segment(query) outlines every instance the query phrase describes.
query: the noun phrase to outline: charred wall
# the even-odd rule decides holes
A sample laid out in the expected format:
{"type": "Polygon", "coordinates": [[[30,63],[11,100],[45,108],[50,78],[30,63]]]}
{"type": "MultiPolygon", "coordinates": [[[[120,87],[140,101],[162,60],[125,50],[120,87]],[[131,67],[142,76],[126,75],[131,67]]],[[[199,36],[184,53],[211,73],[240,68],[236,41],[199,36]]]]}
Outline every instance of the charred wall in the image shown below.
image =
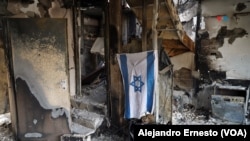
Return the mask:
{"type": "Polygon", "coordinates": [[[200,46],[198,54],[199,69],[202,74],[202,81],[205,83],[210,83],[214,81],[220,80],[222,81],[226,79],[237,79],[248,80],[250,75],[247,71],[249,62],[245,61],[249,59],[247,54],[250,50],[248,46],[249,42],[249,38],[248,35],[250,30],[248,25],[249,21],[249,2],[243,0],[238,2],[233,2],[235,1],[231,0],[225,3],[218,1],[206,1],[202,2],[201,6],[202,10],[202,15],[204,19],[205,24],[205,28],[199,31],[200,42],[200,46]],[[216,10],[211,11],[208,9],[214,6],[219,8],[216,10]]]}
{"type": "MultiPolygon", "coordinates": [[[[191,55],[187,53],[181,53],[181,55],[171,56],[174,67],[174,80],[176,93],[179,93],[176,91],[181,91],[185,94],[192,94],[192,90],[195,90],[194,95],[188,98],[197,108],[211,109],[211,96],[214,92],[214,84],[217,83],[224,85],[244,86],[248,87],[249,83],[250,75],[248,71],[250,69],[248,60],[250,59],[249,55],[246,55],[250,52],[249,43],[249,35],[250,29],[248,25],[249,21],[250,3],[246,0],[237,1],[233,0],[223,1],[213,0],[207,1],[205,0],[198,4],[191,1],[189,3],[180,3],[179,15],[183,23],[185,29],[187,33],[193,33],[196,27],[198,27],[196,37],[192,39],[197,43],[195,48],[196,52],[191,55]],[[189,6],[192,5],[189,9],[185,9],[185,6],[189,6]],[[193,63],[191,68],[190,63],[193,63]],[[185,55],[190,57],[185,57],[185,55]]],[[[188,35],[192,38],[192,34],[188,35]]],[[[182,2],[186,1],[178,1],[182,2]]]]}
{"type": "Polygon", "coordinates": [[[70,132],[71,117],[70,116],[70,106],[69,95],[75,95],[75,75],[74,48],[72,22],[72,12],[70,3],[65,3],[59,0],[52,1],[48,0],[36,0],[32,1],[26,0],[11,0],[9,1],[1,1],[0,4],[0,18],[4,25],[4,31],[1,32],[4,38],[3,45],[1,41],[0,56],[1,73],[0,84],[0,92],[1,98],[0,102],[1,110],[5,110],[6,108],[2,106],[2,102],[8,102],[5,97],[2,97],[3,92],[5,86],[9,88],[6,94],[10,96],[10,107],[13,129],[15,133],[18,133],[18,139],[23,140],[37,140],[37,137],[42,137],[39,139],[53,140],[57,140],[59,135],[70,132]],[[20,23],[19,26],[14,26],[11,28],[10,24],[7,24],[9,19],[18,19],[20,23]],[[8,71],[10,75],[5,79],[14,84],[12,84],[4,82],[4,76],[8,71]],[[8,62],[8,68],[5,72],[2,68],[5,62],[8,62]],[[2,50],[2,45],[8,51],[5,55],[2,50]],[[15,84],[19,85],[18,90],[12,89],[15,84]],[[17,33],[13,39],[9,32],[17,33]],[[4,61],[1,56],[8,56],[8,60],[4,61]],[[9,53],[13,50],[14,60],[9,53]],[[17,110],[15,105],[19,105],[17,110]],[[27,127],[32,125],[32,129],[27,127]],[[28,20],[33,20],[33,22],[29,22],[28,20]],[[35,131],[40,134],[34,134],[35,131]],[[22,78],[22,82],[18,80],[22,78]],[[33,25],[36,23],[37,27],[33,25]],[[13,30],[18,30],[19,32],[14,31],[13,30]],[[29,123],[29,125],[23,123],[29,123]],[[56,25],[56,20],[58,20],[56,25]],[[26,28],[21,28],[22,26],[26,28]],[[16,29],[14,27],[20,28],[16,29]],[[28,100],[31,96],[32,98],[28,100]],[[41,123],[46,122],[46,124],[41,123]]]}
{"type": "MultiPolygon", "coordinates": [[[[237,38],[241,38],[249,34],[247,32],[244,28],[239,28],[227,29],[227,26],[221,26],[221,27],[218,31],[216,36],[217,37],[209,38],[209,33],[205,32],[200,35],[202,37],[201,40],[201,49],[198,53],[200,65],[199,68],[202,74],[203,83],[210,83],[214,81],[227,79],[226,78],[226,71],[228,70],[226,64],[228,62],[224,62],[223,55],[219,48],[221,48],[226,44],[233,46],[234,43],[237,38]]],[[[234,55],[232,50],[232,55],[234,55]]]]}
{"type": "Polygon", "coordinates": [[[225,85],[240,86],[248,87],[249,83],[250,75],[248,71],[249,69],[249,54],[250,50],[249,45],[249,35],[250,29],[248,25],[250,17],[249,13],[250,9],[250,3],[245,0],[237,1],[232,0],[224,1],[218,1],[213,0],[209,1],[201,1],[201,20],[204,24],[203,28],[200,28],[198,32],[197,40],[199,44],[197,44],[197,64],[196,64],[201,76],[199,80],[199,90],[197,94],[197,107],[204,107],[211,110],[211,95],[214,94],[214,90],[215,84],[225,85]]]}

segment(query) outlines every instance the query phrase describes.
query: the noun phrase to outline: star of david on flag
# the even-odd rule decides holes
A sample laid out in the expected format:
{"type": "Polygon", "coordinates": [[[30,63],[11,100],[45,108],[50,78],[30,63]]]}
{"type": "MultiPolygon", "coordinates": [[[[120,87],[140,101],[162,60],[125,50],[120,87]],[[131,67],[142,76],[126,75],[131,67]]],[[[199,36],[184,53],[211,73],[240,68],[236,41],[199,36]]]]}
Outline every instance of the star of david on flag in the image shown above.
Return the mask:
{"type": "Polygon", "coordinates": [[[129,84],[133,86],[134,86],[134,91],[136,92],[137,91],[141,92],[142,87],[144,84],[141,80],[141,76],[136,77],[138,76],[133,76],[133,81],[129,84]]]}
{"type": "Polygon", "coordinates": [[[155,89],[157,80],[158,68],[158,54],[157,50],[153,50],[151,51],[147,51],[136,53],[131,53],[117,54],[117,57],[119,66],[122,76],[123,83],[125,95],[125,107],[124,118],[128,119],[131,118],[135,118],[140,119],[146,113],[150,113],[152,114],[154,110],[155,93],[155,89]]]}

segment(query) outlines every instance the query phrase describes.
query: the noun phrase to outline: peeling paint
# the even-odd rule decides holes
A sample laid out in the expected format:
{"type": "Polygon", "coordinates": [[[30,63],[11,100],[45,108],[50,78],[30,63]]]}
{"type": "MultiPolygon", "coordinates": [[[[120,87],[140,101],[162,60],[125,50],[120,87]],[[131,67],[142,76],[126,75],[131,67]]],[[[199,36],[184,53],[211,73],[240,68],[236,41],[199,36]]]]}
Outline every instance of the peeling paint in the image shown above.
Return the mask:
{"type": "Polygon", "coordinates": [[[224,38],[228,38],[228,43],[231,44],[235,41],[236,38],[241,38],[246,35],[248,35],[248,34],[245,29],[239,28],[235,28],[231,30],[228,30],[226,26],[223,26],[218,32],[216,39],[221,42],[222,46],[224,42],[224,38]]]}
{"type": "Polygon", "coordinates": [[[70,95],[75,95],[76,91],[75,86],[76,88],[75,77],[75,69],[74,56],[73,45],[74,47],[73,40],[72,17],[72,13],[71,9],[60,8],[63,6],[61,5],[65,6],[61,0],[52,0],[54,1],[48,0],[40,0],[28,1],[28,2],[17,0],[19,1],[13,0],[8,0],[8,4],[6,1],[6,10],[5,14],[13,18],[28,18],[32,17],[32,18],[36,17],[45,18],[66,18],[67,20],[67,25],[68,33],[67,31],[68,37],[68,42],[69,62],[69,66],[70,82],[70,95]],[[22,5],[22,2],[26,2],[24,3],[22,5]]]}
{"type": "Polygon", "coordinates": [[[34,0],[33,3],[29,4],[22,4],[23,7],[20,8],[20,11],[24,13],[33,12],[38,15],[40,15],[40,14],[39,10],[37,6],[39,2],[38,0],[34,0]],[[28,6],[25,6],[26,5],[28,6]]]}
{"type": "Polygon", "coordinates": [[[64,97],[69,97],[67,88],[62,88],[60,84],[61,80],[67,80],[67,75],[65,71],[65,57],[64,53],[57,49],[53,46],[53,37],[47,38],[33,39],[28,37],[24,37],[24,41],[29,42],[27,44],[21,40],[16,40],[14,46],[21,46],[14,49],[14,72],[17,78],[19,77],[27,81],[32,92],[37,98],[42,106],[46,109],[55,108],[59,106],[64,106],[69,112],[69,105],[70,105],[67,99],[66,102],[64,97]],[[48,41],[48,44],[41,44],[42,39],[48,41]],[[44,48],[41,46],[44,45],[44,48]]]}
{"type": "Polygon", "coordinates": [[[199,91],[194,100],[195,107],[208,109],[212,113],[212,117],[223,120],[239,124],[243,123],[244,118],[244,99],[246,92],[236,92],[233,85],[240,89],[239,86],[246,85],[248,88],[250,77],[250,66],[249,61],[250,59],[249,54],[250,50],[249,45],[249,35],[250,29],[249,24],[250,20],[249,16],[249,5],[250,3],[245,0],[233,1],[234,0],[220,1],[211,0],[209,1],[202,1],[202,16],[204,17],[205,29],[199,31],[199,35],[201,43],[198,52],[199,69],[201,72],[201,76],[199,87],[199,91]],[[222,85],[225,90],[219,94],[215,92],[215,83],[222,85]]]}
{"type": "Polygon", "coordinates": [[[17,133],[17,138],[19,139],[24,137],[24,134],[29,133],[34,133],[34,131],[43,134],[43,137],[51,141],[54,141],[56,137],[57,138],[58,138],[58,134],[67,133],[69,133],[69,122],[68,124],[66,115],[61,116],[55,119],[53,118],[52,120],[51,110],[47,110],[43,108],[42,108],[37,99],[31,92],[29,87],[25,81],[19,78],[16,81],[17,99],[19,100],[17,103],[17,110],[18,120],[23,122],[17,122],[19,129],[17,133]]]}
{"type": "Polygon", "coordinates": [[[236,7],[236,11],[240,12],[240,11],[244,10],[247,6],[243,3],[238,3],[236,7]]]}
{"type": "MultiPolygon", "coordinates": [[[[231,30],[229,30],[228,31],[227,26],[222,26],[218,32],[216,37],[215,37],[211,39],[203,39],[201,42],[204,49],[202,54],[205,56],[207,56],[205,59],[210,70],[223,71],[229,71],[230,69],[229,67],[228,69],[229,60],[223,58],[223,54],[221,53],[219,48],[220,48],[223,46],[225,46],[224,40],[228,39],[229,40],[225,43],[228,44],[233,44],[236,39],[237,38],[241,38],[247,35],[248,34],[246,30],[242,28],[235,28],[231,30]]],[[[208,35],[206,36],[203,37],[205,38],[209,38],[208,35]]]]}
{"type": "MultiPolygon", "coordinates": [[[[38,130],[43,133],[50,128],[57,130],[58,131],[53,131],[53,135],[48,135],[51,137],[56,136],[56,132],[67,132],[71,126],[70,104],[70,100],[68,70],[67,50],[66,31],[66,19],[9,19],[7,22],[10,34],[10,44],[11,48],[14,78],[16,82],[15,84],[18,88],[15,94],[19,96],[17,99],[23,96],[24,97],[25,90],[28,89],[29,93],[27,91],[27,97],[31,97],[34,99],[28,102],[22,101],[15,101],[18,106],[17,113],[18,119],[25,123],[18,123],[20,127],[24,127],[19,132],[32,132],[33,128],[42,126],[43,128],[38,130]],[[29,109],[32,110],[37,109],[37,112],[25,113],[21,112],[29,109]],[[47,125],[50,123],[63,123],[59,125],[47,125]],[[41,119],[34,113],[40,113],[41,119]],[[38,107],[28,107],[33,104],[38,107]],[[27,125],[31,128],[26,129],[27,125]],[[22,86],[24,82],[26,87],[22,86]],[[39,120],[35,122],[34,118],[39,120]],[[32,26],[28,26],[29,22],[32,26]],[[64,127],[64,130],[59,128],[64,127]],[[56,24],[56,27],[52,24],[56,24]]],[[[22,136],[22,133],[18,137],[22,136]]]]}

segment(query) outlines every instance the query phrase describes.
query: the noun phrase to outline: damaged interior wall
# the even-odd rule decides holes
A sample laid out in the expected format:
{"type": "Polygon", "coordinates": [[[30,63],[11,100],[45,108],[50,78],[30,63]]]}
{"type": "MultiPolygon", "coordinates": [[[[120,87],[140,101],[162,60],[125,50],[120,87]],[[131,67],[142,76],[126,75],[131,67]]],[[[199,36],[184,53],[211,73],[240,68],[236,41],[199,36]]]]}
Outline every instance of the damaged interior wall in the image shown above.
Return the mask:
{"type": "Polygon", "coordinates": [[[250,50],[249,45],[249,37],[248,35],[250,30],[249,25],[250,19],[249,11],[250,13],[250,2],[246,0],[235,1],[233,0],[224,1],[206,0],[201,2],[201,15],[204,20],[205,26],[204,28],[199,30],[199,42],[197,50],[197,56],[198,60],[197,65],[201,75],[200,82],[200,90],[197,96],[197,107],[212,110],[212,114],[217,116],[219,118],[239,123],[243,123],[243,117],[245,111],[238,107],[247,106],[247,97],[248,93],[247,89],[249,86],[249,56],[248,54],[250,50]],[[216,114],[222,105],[228,105],[224,110],[220,111],[219,115],[216,114]],[[245,88],[243,90],[239,87],[245,88]],[[212,11],[209,9],[215,9],[212,11]],[[219,89],[216,92],[215,89],[219,89]],[[217,101],[215,105],[214,101],[217,101]],[[240,113],[236,113],[237,110],[240,113]],[[236,101],[232,99],[237,99],[236,101]]]}
{"type": "MultiPolygon", "coordinates": [[[[9,0],[1,2],[1,20],[12,19],[26,20],[31,19],[35,19],[39,20],[40,18],[51,19],[62,19],[64,22],[63,26],[56,28],[62,28],[55,31],[52,30],[54,23],[49,23],[52,25],[46,25],[46,20],[40,22],[39,28],[31,28],[28,30],[34,30],[22,35],[23,42],[14,41],[19,38],[12,38],[14,47],[18,42],[23,47],[12,49],[14,57],[14,74],[16,79],[15,83],[18,83],[17,92],[25,94],[34,94],[34,96],[22,95],[24,96],[16,95],[12,89],[9,91],[9,95],[15,95],[17,100],[26,101],[28,102],[23,105],[17,101],[10,102],[18,105],[19,109],[11,109],[12,123],[14,131],[18,127],[23,126],[24,128],[18,131],[19,139],[29,138],[31,140],[38,137],[45,138],[55,141],[61,133],[69,133],[71,128],[70,105],[70,96],[75,95],[76,91],[75,73],[73,32],[71,3],[67,5],[61,1],[40,0],[28,1],[9,0]],[[35,34],[41,28],[47,29],[47,36],[36,40],[35,37],[46,35],[42,32],[35,34]],[[65,32],[59,36],[62,36],[58,38],[53,34],[60,31],[65,32]],[[48,125],[43,123],[43,119],[51,119],[51,115],[55,120],[47,120],[48,125]],[[57,46],[64,47],[64,51],[56,50],[57,46]],[[17,116],[21,122],[16,124],[16,116],[17,116]],[[29,129],[25,126],[32,126],[32,131],[29,129]],[[36,73],[43,75],[44,76],[32,75],[36,73]],[[25,63],[27,71],[23,70],[25,63]],[[29,41],[30,45],[26,45],[27,41],[29,41]],[[51,125],[58,125],[51,128],[51,125]],[[31,38],[32,34],[34,34],[34,38],[31,38]],[[54,135],[49,135],[49,133],[54,133],[54,135]],[[30,72],[29,75],[24,72],[30,72]],[[22,123],[30,123],[26,125],[22,123]],[[24,79],[26,82],[22,83],[24,79]]],[[[5,86],[4,80],[1,76],[1,83],[0,87],[5,86]]],[[[16,34],[13,27],[9,26],[9,30],[16,34]]],[[[1,73],[5,73],[5,71],[1,69],[1,73]]],[[[2,46],[7,46],[7,42],[2,46]]],[[[10,78],[14,76],[10,73],[10,78]]],[[[7,30],[6,26],[3,30],[7,30]]],[[[1,58],[3,52],[1,50],[1,58]]],[[[9,98],[13,100],[13,96],[9,98]]],[[[8,49],[9,51],[11,46],[10,45],[8,49]]],[[[1,59],[1,64],[3,63],[1,59]]]]}
{"type": "Polygon", "coordinates": [[[13,94],[16,98],[16,105],[18,134],[18,139],[22,140],[25,138],[32,138],[36,137],[45,138],[49,140],[54,140],[60,133],[69,133],[69,129],[71,125],[69,91],[68,81],[67,60],[66,19],[31,19],[27,18],[23,19],[14,19],[12,18],[7,20],[7,31],[6,35],[8,35],[8,43],[7,47],[11,49],[11,54],[7,55],[12,58],[9,65],[12,65],[10,72],[10,79],[15,79],[11,82],[16,86],[13,94]],[[51,116],[54,120],[50,122],[58,122],[59,125],[54,126],[50,125],[45,126],[42,124],[51,121],[47,116],[51,116]],[[53,129],[50,132],[49,128],[53,129]],[[63,125],[63,128],[59,127],[63,125]],[[54,134],[49,134],[54,132],[54,134]],[[30,112],[35,111],[37,112],[30,112]]]}
{"type": "MultiPolygon", "coordinates": [[[[196,46],[196,52],[188,52],[188,49],[184,52],[181,44],[177,44],[173,41],[166,43],[163,42],[163,47],[168,48],[175,45],[174,49],[176,49],[175,53],[168,51],[174,65],[175,75],[174,75],[176,87],[185,92],[192,89],[196,91],[195,85],[200,85],[202,90],[195,95],[193,103],[199,108],[204,107],[211,108],[211,97],[203,93],[213,94],[213,86],[203,87],[203,84],[212,84],[212,82],[223,82],[224,80],[249,80],[249,72],[247,71],[249,56],[248,58],[249,46],[248,48],[249,41],[248,37],[249,29],[248,25],[249,21],[249,2],[245,0],[238,1],[230,0],[226,2],[222,1],[208,0],[201,1],[201,5],[198,4],[198,1],[182,1],[175,1],[178,8],[179,16],[185,30],[193,41],[197,40],[200,41],[196,46]],[[199,29],[197,39],[194,36],[197,24],[199,24],[199,29]],[[201,16],[197,23],[197,16],[199,12],[201,12],[201,16]],[[177,50],[180,50],[182,47],[182,52],[177,50]],[[181,54],[179,55],[173,55],[175,54],[181,54]]],[[[245,81],[241,85],[246,85],[245,81]]]]}
{"type": "MultiPolygon", "coordinates": [[[[248,59],[249,43],[248,34],[250,30],[248,26],[249,20],[249,2],[245,0],[241,0],[236,2],[232,0],[226,2],[213,0],[203,0],[201,4],[202,13],[201,22],[204,22],[205,27],[202,26],[199,31],[200,43],[195,49],[193,44],[187,46],[178,38],[178,34],[176,33],[179,29],[174,26],[167,8],[165,1],[161,0],[160,10],[157,28],[159,32],[159,38],[163,39],[160,46],[164,48],[166,52],[170,57],[171,62],[173,65],[173,72],[160,74],[159,83],[160,81],[160,110],[161,116],[168,119],[164,119],[163,123],[167,123],[171,118],[171,114],[175,109],[171,110],[171,106],[169,106],[172,102],[170,95],[172,94],[172,83],[174,83],[174,93],[178,96],[182,97],[182,104],[189,103],[194,104],[197,109],[200,108],[212,109],[211,100],[214,93],[214,86],[212,82],[231,85],[229,80],[237,80],[241,86],[241,80],[247,81],[250,77],[248,59]],[[200,80],[200,88],[198,93],[193,96],[197,80],[200,80]],[[195,58],[199,58],[197,64],[195,58]],[[196,54],[195,50],[198,50],[198,54],[196,54]],[[170,77],[174,77],[172,82],[170,77]]],[[[112,116],[111,121],[118,125],[123,122],[123,101],[124,97],[121,95],[122,87],[118,66],[115,64],[114,53],[125,53],[140,52],[142,49],[142,40],[133,37],[131,41],[128,37],[129,33],[123,33],[127,30],[131,30],[125,20],[131,20],[128,18],[122,18],[127,11],[120,11],[121,9],[117,7],[111,7],[110,32],[110,51],[111,55],[109,57],[111,72],[108,72],[112,84],[111,89],[111,104],[112,116]],[[114,14],[112,16],[112,11],[118,10],[118,16],[114,14]]],[[[18,2],[10,0],[9,3],[4,5],[0,12],[10,17],[35,18],[39,17],[50,18],[67,18],[69,66],[68,65],[70,79],[69,84],[70,95],[75,95],[75,70],[73,45],[72,22],[71,10],[63,7],[63,3],[56,1],[36,0],[31,4],[27,1],[18,2]]],[[[92,54],[91,49],[98,36],[102,37],[102,23],[99,18],[93,15],[89,17],[84,15],[83,23],[84,30],[80,32],[82,37],[80,42],[81,52],[82,76],[85,77],[92,73],[99,65],[99,54],[92,54]]],[[[180,2],[178,6],[179,17],[183,27],[190,39],[188,41],[195,41],[194,33],[197,20],[195,16],[198,8],[198,4],[196,0],[190,0],[185,4],[185,0],[175,1],[180,2]]],[[[151,3],[147,9],[147,34],[149,39],[153,10],[151,3]]],[[[131,4],[131,9],[135,8],[135,14],[142,23],[142,10],[140,2],[139,6],[131,4]]],[[[121,3],[114,0],[111,6],[116,6],[121,3]]],[[[147,43],[149,49],[151,46],[151,38],[147,43]]],[[[235,91],[236,95],[238,93],[242,96],[244,92],[235,91]]],[[[31,124],[37,123],[34,119],[31,124]]],[[[175,97],[174,102],[179,99],[175,97]]],[[[34,135],[33,133],[26,136],[34,135]]]]}
{"type": "Polygon", "coordinates": [[[201,31],[201,45],[199,55],[200,69],[205,76],[203,77],[209,82],[216,81],[216,79],[220,79],[222,81],[225,79],[232,79],[249,80],[250,76],[249,71],[248,73],[249,67],[249,57],[248,52],[250,51],[249,44],[249,36],[248,36],[250,29],[248,25],[249,21],[250,3],[244,0],[236,1],[230,0],[226,2],[218,1],[206,1],[202,2],[202,15],[204,19],[206,25],[205,29],[201,31]],[[215,6],[219,6],[212,11],[211,12],[210,8],[215,6]],[[204,69],[208,69],[206,73],[204,69]],[[202,67],[206,65],[208,67],[202,67]]]}
{"type": "Polygon", "coordinates": [[[67,42],[68,46],[69,58],[69,68],[70,80],[69,84],[70,88],[70,93],[71,95],[75,95],[76,91],[75,74],[74,51],[74,45],[73,32],[72,23],[73,19],[72,15],[72,11],[70,8],[71,5],[67,5],[61,1],[59,0],[52,1],[48,0],[36,0],[32,1],[26,0],[9,0],[9,1],[5,3],[3,1],[4,7],[4,12],[1,14],[5,17],[18,18],[62,18],[67,19],[67,37],[68,41],[67,42]]]}
{"type": "MultiPolygon", "coordinates": [[[[208,115],[212,110],[214,115],[216,110],[213,104],[215,96],[212,94],[219,94],[214,91],[215,83],[229,85],[228,88],[223,88],[224,93],[231,90],[230,85],[248,87],[249,83],[248,61],[249,59],[248,55],[249,49],[248,45],[249,41],[248,37],[249,29],[248,25],[249,21],[249,2],[245,0],[239,1],[235,1],[231,0],[226,2],[222,1],[208,0],[201,1],[201,5],[198,4],[198,1],[181,1],[175,1],[178,9],[180,19],[185,30],[193,41],[198,41],[195,50],[191,50],[175,40],[173,35],[171,40],[170,36],[164,36],[168,40],[163,40],[163,46],[170,57],[173,65],[174,73],[174,97],[173,101],[174,107],[173,111],[185,108],[185,105],[193,106],[197,109],[206,109],[208,115]],[[195,36],[197,23],[199,29],[197,38],[195,36]],[[201,16],[197,18],[200,13],[201,11],[201,16]]],[[[234,113],[235,116],[226,117],[226,114],[232,115],[229,111],[234,111],[235,105],[229,102],[231,109],[229,110],[225,109],[223,114],[220,115],[219,118],[226,119],[233,122],[242,120],[242,115],[244,112],[241,107],[239,110],[241,114],[234,113]]],[[[230,100],[237,99],[237,96],[242,96],[246,98],[247,90],[237,90],[238,88],[233,92],[235,97],[230,97],[230,100]]],[[[244,107],[247,100],[245,100],[243,104],[244,107]]],[[[238,99],[241,101],[242,97],[238,99]]]]}

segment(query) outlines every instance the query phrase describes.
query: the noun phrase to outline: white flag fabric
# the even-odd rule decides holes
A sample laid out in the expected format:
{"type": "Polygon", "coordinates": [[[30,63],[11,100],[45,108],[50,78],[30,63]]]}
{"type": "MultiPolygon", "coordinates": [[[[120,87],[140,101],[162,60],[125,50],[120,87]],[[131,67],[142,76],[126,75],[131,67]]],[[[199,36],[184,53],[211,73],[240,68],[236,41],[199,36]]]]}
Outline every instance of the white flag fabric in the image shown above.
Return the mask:
{"type": "Polygon", "coordinates": [[[157,50],[153,50],[151,51],[146,51],[137,53],[133,53],[117,54],[117,57],[120,69],[122,75],[123,83],[125,94],[125,109],[124,118],[128,119],[133,118],[139,119],[144,115],[149,113],[152,114],[154,110],[155,92],[158,74],[158,54],[157,50]]]}

